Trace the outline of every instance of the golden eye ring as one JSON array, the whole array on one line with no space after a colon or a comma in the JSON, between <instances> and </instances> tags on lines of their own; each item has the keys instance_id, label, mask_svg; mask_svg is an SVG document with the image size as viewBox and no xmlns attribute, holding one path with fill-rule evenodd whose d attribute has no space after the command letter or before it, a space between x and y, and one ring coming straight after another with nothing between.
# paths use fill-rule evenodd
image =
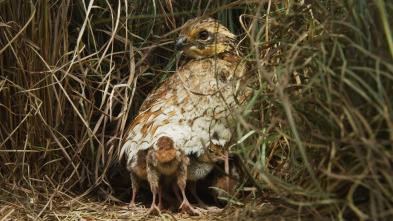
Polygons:
<instances>
[{"instance_id":1,"label":"golden eye ring","mask_svg":"<svg viewBox=\"0 0 393 221\"><path fill-rule=\"evenodd\" d=\"M199 33L199 37L201 40L205 40L209 37L209 33L206 31L204 30Z\"/></svg>"}]
</instances>

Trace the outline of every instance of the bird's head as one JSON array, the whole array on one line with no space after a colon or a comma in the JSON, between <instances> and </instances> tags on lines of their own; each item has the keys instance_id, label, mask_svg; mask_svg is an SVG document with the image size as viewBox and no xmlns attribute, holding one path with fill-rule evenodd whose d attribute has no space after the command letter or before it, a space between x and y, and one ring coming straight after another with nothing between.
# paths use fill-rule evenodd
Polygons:
<instances>
[{"instance_id":1,"label":"bird's head","mask_svg":"<svg viewBox=\"0 0 393 221\"><path fill-rule=\"evenodd\" d=\"M199 161L213 163L226 160L224 155L223 152L224 151L222 146L214 145L212 142L207 148L206 146L205 152L198 157L198 159Z\"/></svg>"},{"instance_id":2,"label":"bird's head","mask_svg":"<svg viewBox=\"0 0 393 221\"><path fill-rule=\"evenodd\" d=\"M230 51L235 49L236 36L233 34L225 27L213 18L203 18L197 17L186 22L182 27L176 43L176 50L184 52L187 56L198 59L204 59L202 58L212 57L221 53Z\"/></svg>"},{"instance_id":3,"label":"bird's head","mask_svg":"<svg viewBox=\"0 0 393 221\"><path fill-rule=\"evenodd\" d=\"M156 152L156 159L161 163L167 163L175 159L177 150L175 149L175 145L174 141L170 138L166 136L161 136L154 145L154 148Z\"/></svg>"}]
</instances>

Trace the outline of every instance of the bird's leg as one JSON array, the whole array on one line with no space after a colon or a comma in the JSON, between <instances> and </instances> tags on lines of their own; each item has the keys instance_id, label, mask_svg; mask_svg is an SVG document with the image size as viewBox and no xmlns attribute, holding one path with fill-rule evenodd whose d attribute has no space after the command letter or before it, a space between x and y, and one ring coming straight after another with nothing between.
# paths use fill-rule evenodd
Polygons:
<instances>
[{"instance_id":1,"label":"bird's leg","mask_svg":"<svg viewBox=\"0 0 393 221\"><path fill-rule=\"evenodd\" d=\"M162 200L162 185L159 185L158 190L158 194L159 200L158 207L160 210L163 209Z\"/></svg>"},{"instance_id":2,"label":"bird's leg","mask_svg":"<svg viewBox=\"0 0 393 221\"><path fill-rule=\"evenodd\" d=\"M135 208L136 206L135 201L136 195L139 189L139 186L137 175L132 172L131 171L130 175L132 187L133 192L132 199L128 206L128 208Z\"/></svg>"},{"instance_id":3,"label":"bird's leg","mask_svg":"<svg viewBox=\"0 0 393 221\"><path fill-rule=\"evenodd\" d=\"M183 197L183 200L179 208L179 209L183 210L181 212L182 215L185 210L188 210L197 215L202 216L203 214L191 206L186 196L185 191L187 176L187 168L189 161L188 162L189 159L184 156L184 159L183 159L177 174L177 182Z\"/></svg>"},{"instance_id":4,"label":"bird's leg","mask_svg":"<svg viewBox=\"0 0 393 221\"><path fill-rule=\"evenodd\" d=\"M128 206L128 208L135 208L136 206L135 201L136 195L138 191L139 187L137 186L134 187L133 185L133 192L132 199Z\"/></svg>"},{"instance_id":5,"label":"bird's leg","mask_svg":"<svg viewBox=\"0 0 393 221\"><path fill-rule=\"evenodd\" d=\"M180 196L177 184L174 182L172 182L172 188L176 196L176 197L180 204L182 203L182 200Z\"/></svg>"},{"instance_id":6,"label":"bird's leg","mask_svg":"<svg viewBox=\"0 0 393 221\"><path fill-rule=\"evenodd\" d=\"M197 200L198 204L199 207L206 208L207 206L198 196L196 192L196 182L194 181L190 182L189 183L189 189L191 193L195 198Z\"/></svg>"},{"instance_id":7,"label":"bird's leg","mask_svg":"<svg viewBox=\"0 0 393 221\"><path fill-rule=\"evenodd\" d=\"M150 184L151 189L153 196L153 198L151 206L149 210L146 215L148 215L156 212L159 213L160 211L159 207L157 207L156 203L156 199L157 191L161 188L159 183L160 179L160 174L157 169L154 165L153 160L154 150L150 149L152 150L149 150L146 158L147 170L147 178ZM159 200L160 202L161 195L161 191L159 191Z\"/></svg>"},{"instance_id":8,"label":"bird's leg","mask_svg":"<svg viewBox=\"0 0 393 221\"><path fill-rule=\"evenodd\" d=\"M187 210L188 210L192 212L192 213L197 215L202 216L203 214L191 206L186 196L185 191L185 186L181 185L179 185L179 187L181 191L183 197L183 201L179 208L180 209L182 209L181 214L185 213L183 212Z\"/></svg>"},{"instance_id":9,"label":"bird's leg","mask_svg":"<svg viewBox=\"0 0 393 221\"><path fill-rule=\"evenodd\" d=\"M157 188L158 190L157 186L153 186L155 187L152 187L152 191L153 197L152 203L150 208L146 215L149 215L155 213L159 213L160 211L159 206L158 208L156 204L155 200L156 202Z\"/></svg>"},{"instance_id":10,"label":"bird's leg","mask_svg":"<svg viewBox=\"0 0 393 221\"><path fill-rule=\"evenodd\" d=\"M189 184L189 189L191 193L195 198L197 200L198 204L199 207L202 208L212 211L214 211L221 210L217 207L213 206L209 206L204 203L198 196L196 192L196 183L197 182L193 181L189 183L190 185Z\"/></svg>"}]
</instances>

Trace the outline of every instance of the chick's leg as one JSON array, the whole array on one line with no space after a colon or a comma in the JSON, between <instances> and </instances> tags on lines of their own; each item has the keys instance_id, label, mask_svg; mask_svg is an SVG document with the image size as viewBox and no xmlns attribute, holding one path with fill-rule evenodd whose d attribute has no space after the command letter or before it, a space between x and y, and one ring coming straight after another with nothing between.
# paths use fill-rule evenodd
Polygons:
<instances>
[{"instance_id":1,"label":"chick's leg","mask_svg":"<svg viewBox=\"0 0 393 221\"><path fill-rule=\"evenodd\" d=\"M159 202L161 197L161 193L159 190L159 186L160 174L155 166L154 167L153 160L153 156L154 152L150 149L146 158L147 168L147 178L150 185L153 196L153 198L151 206L149 210L146 215L152 214L155 213L159 213L160 211L159 207L157 207L156 202L157 191L158 193L159 191Z\"/></svg>"},{"instance_id":2,"label":"chick's leg","mask_svg":"<svg viewBox=\"0 0 393 221\"><path fill-rule=\"evenodd\" d=\"M160 209L156 204L156 199L157 191L158 187L152 187L152 191L153 197L152 203L150 208L146 215L157 213L161 212L160 211Z\"/></svg>"},{"instance_id":3,"label":"chick's leg","mask_svg":"<svg viewBox=\"0 0 393 221\"><path fill-rule=\"evenodd\" d=\"M159 200L158 207L160 210L163 209L162 200L162 185L159 185L158 190L158 194Z\"/></svg>"},{"instance_id":4,"label":"chick's leg","mask_svg":"<svg viewBox=\"0 0 393 221\"><path fill-rule=\"evenodd\" d=\"M198 204L199 207L206 208L207 206L198 196L196 192L196 181L192 181L190 182L189 183L189 189L191 193L195 198L197 200Z\"/></svg>"},{"instance_id":5,"label":"chick's leg","mask_svg":"<svg viewBox=\"0 0 393 221\"><path fill-rule=\"evenodd\" d=\"M217 207L213 206L209 206L204 203L198 196L196 192L196 181L191 181L193 182L189 182L189 189L191 193L195 198L197 200L198 204L199 207L202 208L212 211L218 211L222 210Z\"/></svg>"},{"instance_id":6,"label":"chick's leg","mask_svg":"<svg viewBox=\"0 0 393 221\"><path fill-rule=\"evenodd\" d=\"M128 206L128 208L135 208L136 206L135 201L136 195L138 191L139 187L138 186L134 186L136 187L133 187L133 193L132 198Z\"/></svg>"},{"instance_id":7,"label":"chick's leg","mask_svg":"<svg viewBox=\"0 0 393 221\"><path fill-rule=\"evenodd\" d=\"M182 201L179 191L177 184L174 182L173 181L171 185L172 187L174 194L175 192L176 197L180 204L182 203Z\"/></svg>"},{"instance_id":8,"label":"chick's leg","mask_svg":"<svg viewBox=\"0 0 393 221\"><path fill-rule=\"evenodd\" d=\"M180 209L182 210L181 213L182 214L187 210L196 215L202 216L203 214L199 211L192 207L188 200L186 196L185 191L187 176L187 165L184 163L183 162L180 166L180 167L177 174L177 179L178 185L180 189L181 193L183 197L183 200L179 208Z\"/></svg>"},{"instance_id":9,"label":"chick's leg","mask_svg":"<svg viewBox=\"0 0 393 221\"><path fill-rule=\"evenodd\" d=\"M183 198L183 200L181 206L180 205L179 209L182 209L181 214L182 214L187 210L196 215L202 216L203 214L199 211L192 207L187 198L185 192L185 185L179 185L179 187L181 191Z\"/></svg>"},{"instance_id":10,"label":"chick's leg","mask_svg":"<svg viewBox=\"0 0 393 221\"><path fill-rule=\"evenodd\" d=\"M132 187L133 192L132 199L128 206L128 208L135 208L136 206L135 201L136 195L139 189L139 184L138 180L137 175L131 172L130 175Z\"/></svg>"}]
</instances>

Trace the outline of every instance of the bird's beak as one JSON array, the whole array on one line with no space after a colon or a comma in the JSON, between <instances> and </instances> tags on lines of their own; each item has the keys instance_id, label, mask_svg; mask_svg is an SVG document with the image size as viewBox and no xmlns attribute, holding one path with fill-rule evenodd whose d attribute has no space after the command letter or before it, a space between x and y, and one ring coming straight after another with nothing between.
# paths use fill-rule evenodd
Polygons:
<instances>
[{"instance_id":1,"label":"bird's beak","mask_svg":"<svg viewBox=\"0 0 393 221\"><path fill-rule=\"evenodd\" d=\"M184 46L189 45L189 43L187 41L186 37L182 35L180 35L176 43L176 46L175 47L177 51L181 51Z\"/></svg>"},{"instance_id":2,"label":"bird's beak","mask_svg":"<svg viewBox=\"0 0 393 221\"><path fill-rule=\"evenodd\" d=\"M217 160L220 161L225 161L225 155L224 154L220 154L217 156Z\"/></svg>"}]
</instances>

